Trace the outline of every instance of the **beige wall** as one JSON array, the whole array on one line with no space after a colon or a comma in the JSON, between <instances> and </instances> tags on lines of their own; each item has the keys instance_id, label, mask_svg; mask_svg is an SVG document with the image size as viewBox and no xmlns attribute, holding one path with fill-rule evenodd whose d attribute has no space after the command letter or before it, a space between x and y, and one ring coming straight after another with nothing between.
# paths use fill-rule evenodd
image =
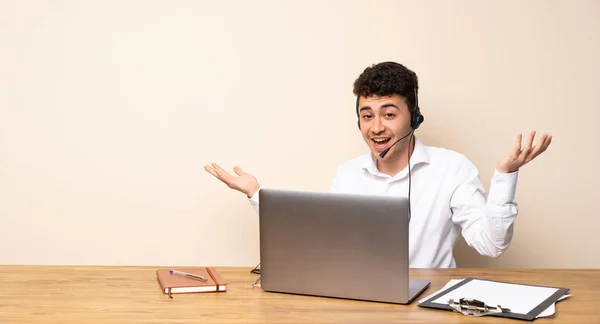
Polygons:
<instances>
[{"instance_id":1,"label":"beige wall","mask_svg":"<svg viewBox=\"0 0 600 324\"><path fill-rule=\"evenodd\" d=\"M459 266L534 267L600 267L600 221L597 129L600 80L600 1L155 1L33 1L7 0L0 2L0 264L254 265L259 261L257 216L242 194L229 190L203 170L203 165L215 161L230 169L236 164L255 174L264 186L326 191L337 165L367 150L356 127L351 83L367 65L385 60L397 60L418 72L421 84L420 104L426 120L417 135L427 144L444 146L466 154L479 168L486 189L497 159L513 146L515 134L535 129L555 136L549 150L521 171L516 198L521 207L513 244L505 256L492 260L478 256L461 242L456 249Z\"/></svg>"}]
</instances>

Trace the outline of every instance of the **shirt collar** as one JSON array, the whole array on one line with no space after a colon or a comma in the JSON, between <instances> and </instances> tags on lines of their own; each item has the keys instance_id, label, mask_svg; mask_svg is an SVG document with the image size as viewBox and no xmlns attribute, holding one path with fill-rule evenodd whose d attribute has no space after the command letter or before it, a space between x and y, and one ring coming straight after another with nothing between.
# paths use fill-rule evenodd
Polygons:
<instances>
[{"instance_id":1,"label":"shirt collar","mask_svg":"<svg viewBox=\"0 0 600 324\"><path fill-rule=\"evenodd\" d=\"M415 147L411 156L410 159L411 168L418 164L423 163L430 163L430 157L426 146L415 136ZM363 156L362 170L363 169L374 175L381 174L377 168L376 161L371 152Z\"/></svg>"}]
</instances>

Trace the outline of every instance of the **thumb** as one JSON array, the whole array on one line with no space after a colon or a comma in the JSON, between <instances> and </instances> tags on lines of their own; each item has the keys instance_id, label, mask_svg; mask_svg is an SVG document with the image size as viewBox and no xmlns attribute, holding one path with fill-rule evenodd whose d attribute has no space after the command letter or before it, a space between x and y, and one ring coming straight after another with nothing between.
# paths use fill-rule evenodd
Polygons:
<instances>
[{"instance_id":1,"label":"thumb","mask_svg":"<svg viewBox=\"0 0 600 324\"><path fill-rule=\"evenodd\" d=\"M234 167L234 171L237 175L242 176L246 174L247 173L243 171L240 167L236 166Z\"/></svg>"}]
</instances>

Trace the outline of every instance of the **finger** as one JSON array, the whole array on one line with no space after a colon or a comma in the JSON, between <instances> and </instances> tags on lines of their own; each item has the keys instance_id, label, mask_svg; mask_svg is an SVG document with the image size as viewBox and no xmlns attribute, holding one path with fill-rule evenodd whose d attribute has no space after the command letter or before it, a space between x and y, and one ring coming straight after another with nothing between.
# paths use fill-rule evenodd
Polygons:
<instances>
[{"instance_id":1,"label":"finger","mask_svg":"<svg viewBox=\"0 0 600 324\"><path fill-rule=\"evenodd\" d=\"M552 140L552 136L547 134L544 134L542 138L540 138L539 145L541 148L541 149L540 153L545 151L550 144L551 140Z\"/></svg>"},{"instance_id":2,"label":"finger","mask_svg":"<svg viewBox=\"0 0 600 324\"><path fill-rule=\"evenodd\" d=\"M538 142L531 150L528 154L525 159L525 162L528 162L532 160L537 156L542 153L545 149L545 143L548 136L544 133L540 138Z\"/></svg>"},{"instance_id":3,"label":"finger","mask_svg":"<svg viewBox=\"0 0 600 324\"><path fill-rule=\"evenodd\" d=\"M218 172L216 173L223 174L230 174L220 166L218 164L214 163L212 163L212 167Z\"/></svg>"},{"instance_id":4,"label":"finger","mask_svg":"<svg viewBox=\"0 0 600 324\"><path fill-rule=\"evenodd\" d=\"M217 173L215 169L209 166L205 166L204 169L209 173L215 177L219 179L219 175Z\"/></svg>"},{"instance_id":5,"label":"finger","mask_svg":"<svg viewBox=\"0 0 600 324\"><path fill-rule=\"evenodd\" d=\"M217 164L215 163L211 164L219 176L219 178L223 181L227 183L229 183L233 180L233 176Z\"/></svg>"},{"instance_id":6,"label":"finger","mask_svg":"<svg viewBox=\"0 0 600 324\"><path fill-rule=\"evenodd\" d=\"M552 136L550 134L546 139L545 143L544 144L544 149L545 151L550 144L552 140Z\"/></svg>"},{"instance_id":7,"label":"finger","mask_svg":"<svg viewBox=\"0 0 600 324\"><path fill-rule=\"evenodd\" d=\"M520 156L521 160L525 161L527 157L530 153L532 149L532 145L535 137L536 131L532 131L529 136L527 142L526 140L525 145L522 149Z\"/></svg>"},{"instance_id":8,"label":"finger","mask_svg":"<svg viewBox=\"0 0 600 324\"><path fill-rule=\"evenodd\" d=\"M242 176L246 174L247 173L240 168L241 167L235 166L234 169L234 171L237 175Z\"/></svg>"},{"instance_id":9,"label":"finger","mask_svg":"<svg viewBox=\"0 0 600 324\"><path fill-rule=\"evenodd\" d=\"M530 160L534 158L540 154L546 151L551 142L552 136L546 136L545 134L545 138L541 142L539 145L539 150L537 150L536 154L530 158Z\"/></svg>"},{"instance_id":10,"label":"finger","mask_svg":"<svg viewBox=\"0 0 600 324\"><path fill-rule=\"evenodd\" d=\"M519 152L521 151L522 135L521 133L518 133L514 149L515 152Z\"/></svg>"},{"instance_id":11,"label":"finger","mask_svg":"<svg viewBox=\"0 0 600 324\"><path fill-rule=\"evenodd\" d=\"M534 131L531 132L526 143L525 149L526 148L532 149L530 148L532 148L536 133L535 129Z\"/></svg>"}]
</instances>

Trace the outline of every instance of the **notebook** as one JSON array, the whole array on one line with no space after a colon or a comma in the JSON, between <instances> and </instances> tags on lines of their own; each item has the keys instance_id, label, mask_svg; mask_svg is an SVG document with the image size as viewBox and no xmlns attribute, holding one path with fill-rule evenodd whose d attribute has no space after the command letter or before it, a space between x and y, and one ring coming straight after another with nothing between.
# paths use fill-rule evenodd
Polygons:
<instances>
[{"instance_id":1,"label":"notebook","mask_svg":"<svg viewBox=\"0 0 600 324\"><path fill-rule=\"evenodd\" d=\"M187 267L185 268L171 268L174 270L181 271L206 278L206 280L204 281L176 274L171 273L170 269L160 269L156 271L157 275L157 279L162 289L163 293L167 294L172 298L171 294L182 293L218 292L224 292L227 288L227 282L214 267Z\"/></svg>"}]
</instances>

